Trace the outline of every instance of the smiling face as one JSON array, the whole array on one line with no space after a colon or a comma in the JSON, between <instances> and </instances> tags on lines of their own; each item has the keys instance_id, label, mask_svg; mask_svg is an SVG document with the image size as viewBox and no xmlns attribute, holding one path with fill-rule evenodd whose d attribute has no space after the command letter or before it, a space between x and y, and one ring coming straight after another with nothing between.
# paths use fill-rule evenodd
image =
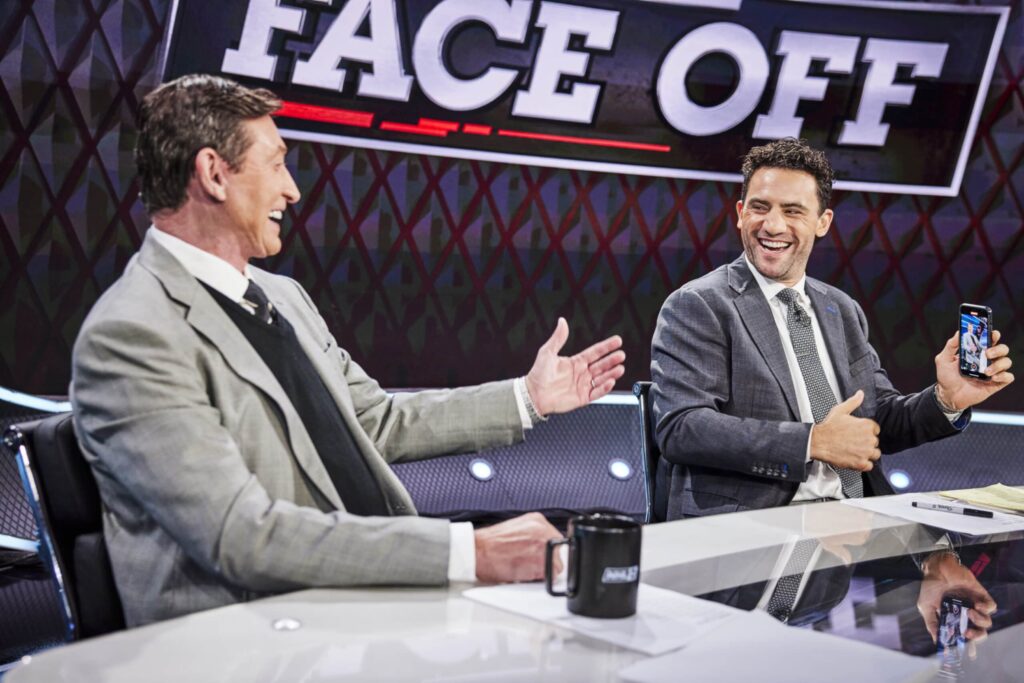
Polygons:
<instances>
[{"instance_id":1,"label":"smiling face","mask_svg":"<svg viewBox=\"0 0 1024 683\"><path fill-rule=\"evenodd\" d=\"M827 234L832 218L832 211L827 209L820 213L816 182L808 172L786 169L765 167L757 170L750 178L745 199L737 203L738 227L746 255L757 270L767 278L793 286L803 277L815 239Z\"/></svg>"},{"instance_id":2,"label":"smiling face","mask_svg":"<svg viewBox=\"0 0 1024 683\"><path fill-rule=\"evenodd\" d=\"M281 222L287 205L298 201L300 193L284 162L287 149L271 117L265 116L261 118L245 121L242 125L250 142L238 169L227 173L227 188L224 204L227 219L225 228L231 232L238 245L238 250L244 259L268 257L279 253L282 245L280 238Z\"/></svg>"}]
</instances>

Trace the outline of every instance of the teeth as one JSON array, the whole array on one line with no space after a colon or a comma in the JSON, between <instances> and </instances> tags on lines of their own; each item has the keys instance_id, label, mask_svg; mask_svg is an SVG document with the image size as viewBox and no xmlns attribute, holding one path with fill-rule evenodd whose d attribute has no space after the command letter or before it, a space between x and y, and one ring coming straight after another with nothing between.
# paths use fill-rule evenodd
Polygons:
<instances>
[{"instance_id":1,"label":"teeth","mask_svg":"<svg viewBox=\"0 0 1024 683\"><path fill-rule=\"evenodd\" d=\"M277 210L269 212L269 216L272 220L279 221L283 219L283 211Z\"/></svg>"},{"instance_id":2,"label":"teeth","mask_svg":"<svg viewBox=\"0 0 1024 683\"><path fill-rule=\"evenodd\" d=\"M789 244L785 242L771 241L761 239L760 243L764 246L771 249L780 249L785 248L789 246Z\"/></svg>"}]
</instances>

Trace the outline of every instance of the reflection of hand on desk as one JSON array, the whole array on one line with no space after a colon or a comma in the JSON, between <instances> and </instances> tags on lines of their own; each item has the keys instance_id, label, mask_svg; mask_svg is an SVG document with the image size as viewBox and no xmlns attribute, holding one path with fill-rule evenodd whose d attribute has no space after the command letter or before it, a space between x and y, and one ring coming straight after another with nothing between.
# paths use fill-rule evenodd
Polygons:
<instances>
[{"instance_id":1,"label":"reflection of hand on desk","mask_svg":"<svg viewBox=\"0 0 1024 683\"><path fill-rule=\"evenodd\" d=\"M970 601L973 605L968 613L971 624L964 634L968 641L978 640L985 637L992 625L991 615L996 611L997 605L991 596L969 569L961 564L955 553L947 550L933 553L926 558L922 564L923 577L917 603L917 607L924 620L925 625L933 641L936 641L939 625L940 604L944 596L954 596Z\"/></svg>"}]
</instances>

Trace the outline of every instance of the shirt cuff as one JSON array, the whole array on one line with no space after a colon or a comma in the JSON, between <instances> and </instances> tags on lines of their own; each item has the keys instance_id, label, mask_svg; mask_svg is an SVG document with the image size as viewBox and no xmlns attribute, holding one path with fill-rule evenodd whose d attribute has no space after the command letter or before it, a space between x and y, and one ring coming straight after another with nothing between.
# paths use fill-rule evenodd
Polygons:
<instances>
[{"instance_id":1,"label":"shirt cuff","mask_svg":"<svg viewBox=\"0 0 1024 683\"><path fill-rule=\"evenodd\" d=\"M515 378L513 386L516 404L523 428L530 429L534 426L534 420L531 416L537 412L534 408L531 412L532 402L529 396L524 377ZM546 419L538 415L536 415L541 420Z\"/></svg>"},{"instance_id":2,"label":"shirt cuff","mask_svg":"<svg viewBox=\"0 0 1024 683\"><path fill-rule=\"evenodd\" d=\"M807 442L805 456L805 463L810 464L812 459L811 456L811 442L813 433L814 425L812 425L808 433L808 437Z\"/></svg>"},{"instance_id":3,"label":"shirt cuff","mask_svg":"<svg viewBox=\"0 0 1024 683\"><path fill-rule=\"evenodd\" d=\"M473 524L469 522L458 522L449 524L450 536L448 574L448 582L476 582L475 541Z\"/></svg>"}]
</instances>

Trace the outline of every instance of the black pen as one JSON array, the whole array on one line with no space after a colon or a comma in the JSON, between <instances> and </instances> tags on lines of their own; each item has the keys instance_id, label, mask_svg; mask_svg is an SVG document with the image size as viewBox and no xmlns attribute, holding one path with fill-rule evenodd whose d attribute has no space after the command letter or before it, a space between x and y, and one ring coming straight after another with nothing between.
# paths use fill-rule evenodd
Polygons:
<instances>
[{"instance_id":1,"label":"black pen","mask_svg":"<svg viewBox=\"0 0 1024 683\"><path fill-rule=\"evenodd\" d=\"M912 506L916 508L936 511L940 511L969 516L987 518L993 518L993 512L991 511L965 507L948 504L941 504L913 501Z\"/></svg>"}]
</instances>

